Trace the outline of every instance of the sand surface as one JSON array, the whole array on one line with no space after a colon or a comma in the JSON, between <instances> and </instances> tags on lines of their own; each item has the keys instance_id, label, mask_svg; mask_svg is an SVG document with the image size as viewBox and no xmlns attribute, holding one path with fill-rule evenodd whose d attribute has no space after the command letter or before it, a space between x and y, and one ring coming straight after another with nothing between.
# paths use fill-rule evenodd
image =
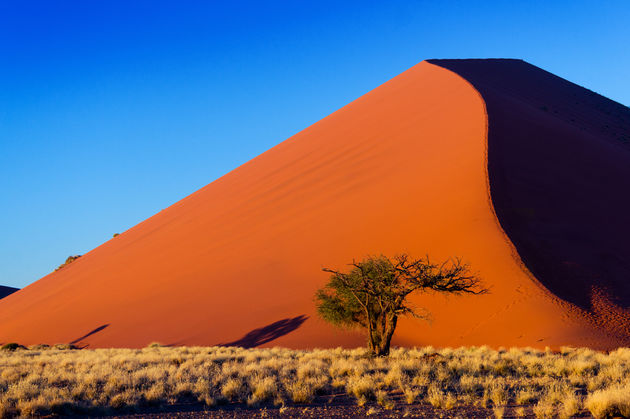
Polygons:
<instances>
[{"instance_id":1,"label":"sand surface","mask_svg":"<svg viewBox=\"0 0 630 419\"><path fill-rule=\"evenodd\" d=\"M521 258L521 243L492 204L497 202L493 174L498 164L492 149L499 120L489 102L489 121L482 90L453 71L424 61L296 135L76 260L0 302L0 342L15 341L25 344L69 342L88 347L142 347L153 341L177 345L198 345L285 346L295 348L357 346L365 343L361 334L336 330L317 318L312 294L328 280L321 267L342 268L351 260L369 254L405 252L416 255L430 254L435 260L461 255L492 289L490 295L466 297L416 296L416 303L433 311L432 323L408 319L400 321L394 342L399 345L590 346L609 349L628 341L623 328L611 334L583 303L560 293L553 277L540 278L529 257ZM507 85L501 115L522 111L520 102ZM559 118L544 123L568 136L574 133L563 128L566 121ZM532 156L528 170L547 164ZM550 177L546 183L565 182L564 177ZM540 240L544 234L535 231L532 240ZM509 125L501 131L510 137ZM554 163L560 169L562 159Z\"/></svg>"}]
</instances>

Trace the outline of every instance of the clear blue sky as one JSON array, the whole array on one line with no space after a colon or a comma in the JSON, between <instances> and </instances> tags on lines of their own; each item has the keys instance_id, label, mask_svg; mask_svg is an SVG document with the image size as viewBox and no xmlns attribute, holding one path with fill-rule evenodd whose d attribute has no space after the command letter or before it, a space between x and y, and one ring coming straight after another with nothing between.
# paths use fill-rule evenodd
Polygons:
<instances>
[{"instance_id":1,"label":"clear blue sky","mask_svg":"<svg viewBox=\"0 0 630 419\"><path fill-rule=\"evenodd\" d=\"M23 287L51 271L72 254L82 254L161 210L426 58L519 57L626 105L630 105L630 1L426 1L167 1L53 1L0 0L0 284Z\"/></svg>"}]
</instances>

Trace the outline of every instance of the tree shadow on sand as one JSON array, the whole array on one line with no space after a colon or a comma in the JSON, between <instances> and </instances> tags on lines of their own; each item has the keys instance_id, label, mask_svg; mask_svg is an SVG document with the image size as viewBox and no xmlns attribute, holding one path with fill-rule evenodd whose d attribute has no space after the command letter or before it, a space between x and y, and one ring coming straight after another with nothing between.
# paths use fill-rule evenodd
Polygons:
<instances>
[{"instance_id":1,"label":"tree shadow on sand","mask_svg":"<svg viewBox=\"0 0 630 419\"><path fill-rule=\"evenodd\" d=\"M253 330L238 340L232 342L219 344L218 346L236 346L246 348L253 348L266 343L270 342L295 330L301 326L308 318L308 316L302 315L293 318L289 318L277 321L264 327Z\"/></svg>"},{"instance_id":2,"label":"tree shadow on sand","mask_svg":"<svg viewBox=\"0 0 630 419\"><path fill-rule=\"evenodd\" d=\"M100 326L86 334L70 342L71 346L80 342L84 339L90 336L103 330L109 326L109 324L105 324L105 325ZM82 349L87 347L90 345L88 344L84 345L86 346L81 347Z\"/></svg>"}]
</instances>

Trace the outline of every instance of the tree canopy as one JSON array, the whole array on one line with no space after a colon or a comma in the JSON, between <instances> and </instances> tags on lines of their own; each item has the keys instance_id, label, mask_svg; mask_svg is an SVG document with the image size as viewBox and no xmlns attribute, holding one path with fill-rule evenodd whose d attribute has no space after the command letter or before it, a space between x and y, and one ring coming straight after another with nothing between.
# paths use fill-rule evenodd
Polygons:
<instances>
[{"instance_id":1,"label":"tree canopy","mask_svg":"<svg viewBox=\"0 0 630 419\"><path fill-rule=\"evenodd\" d=\"M399 315L409 315L419 318L427 318L427 314L422 312L407 300L412 293L430 291L454 294L483 294L488 292L478 277L470 272L469 266L458 258L450 259L441 263L432 263L428 257L415 259L405 253L389 258L383 255L368 257L359 262L353 261L349 272L342 272L326 268L322 270L331 274L329 281L325 287L318 290L315 296L319 316L336 326L350 328L354 327L365 328L368 334L368 348L373 355L382 356L388 355L391 341Z\"/></svg>"}]
</instances>

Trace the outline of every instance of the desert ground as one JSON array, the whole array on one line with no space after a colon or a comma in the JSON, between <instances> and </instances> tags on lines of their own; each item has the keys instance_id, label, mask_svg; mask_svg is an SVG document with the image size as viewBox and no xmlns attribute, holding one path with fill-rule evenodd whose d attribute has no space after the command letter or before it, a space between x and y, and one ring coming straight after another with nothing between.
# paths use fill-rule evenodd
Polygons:
<instances>
[{"instance_id":1,"label":"desert ground","mask_svg":"<svg viewBox=\"0 0 630 419\"><path fill-rule=\"evenodd\" d=\"M176 417L360 417L368 414L377 417L511 417L561 418L593 416L598 418L630 415L630 349L618 349L608 353L582 348L563 348L558 352L528 348L492 349L487 347L435 348L431 347L395 348L389 358L369 358L364 349L340 349L292 350L280 348L248 349L233 347L167 347L154 344L144 349L72 349L66 345L25 348L5 347L0 352L0 416L5 417L44 415L83 415L133 417L156 417L166 414Z\"/></svg>"}]
</instances>

